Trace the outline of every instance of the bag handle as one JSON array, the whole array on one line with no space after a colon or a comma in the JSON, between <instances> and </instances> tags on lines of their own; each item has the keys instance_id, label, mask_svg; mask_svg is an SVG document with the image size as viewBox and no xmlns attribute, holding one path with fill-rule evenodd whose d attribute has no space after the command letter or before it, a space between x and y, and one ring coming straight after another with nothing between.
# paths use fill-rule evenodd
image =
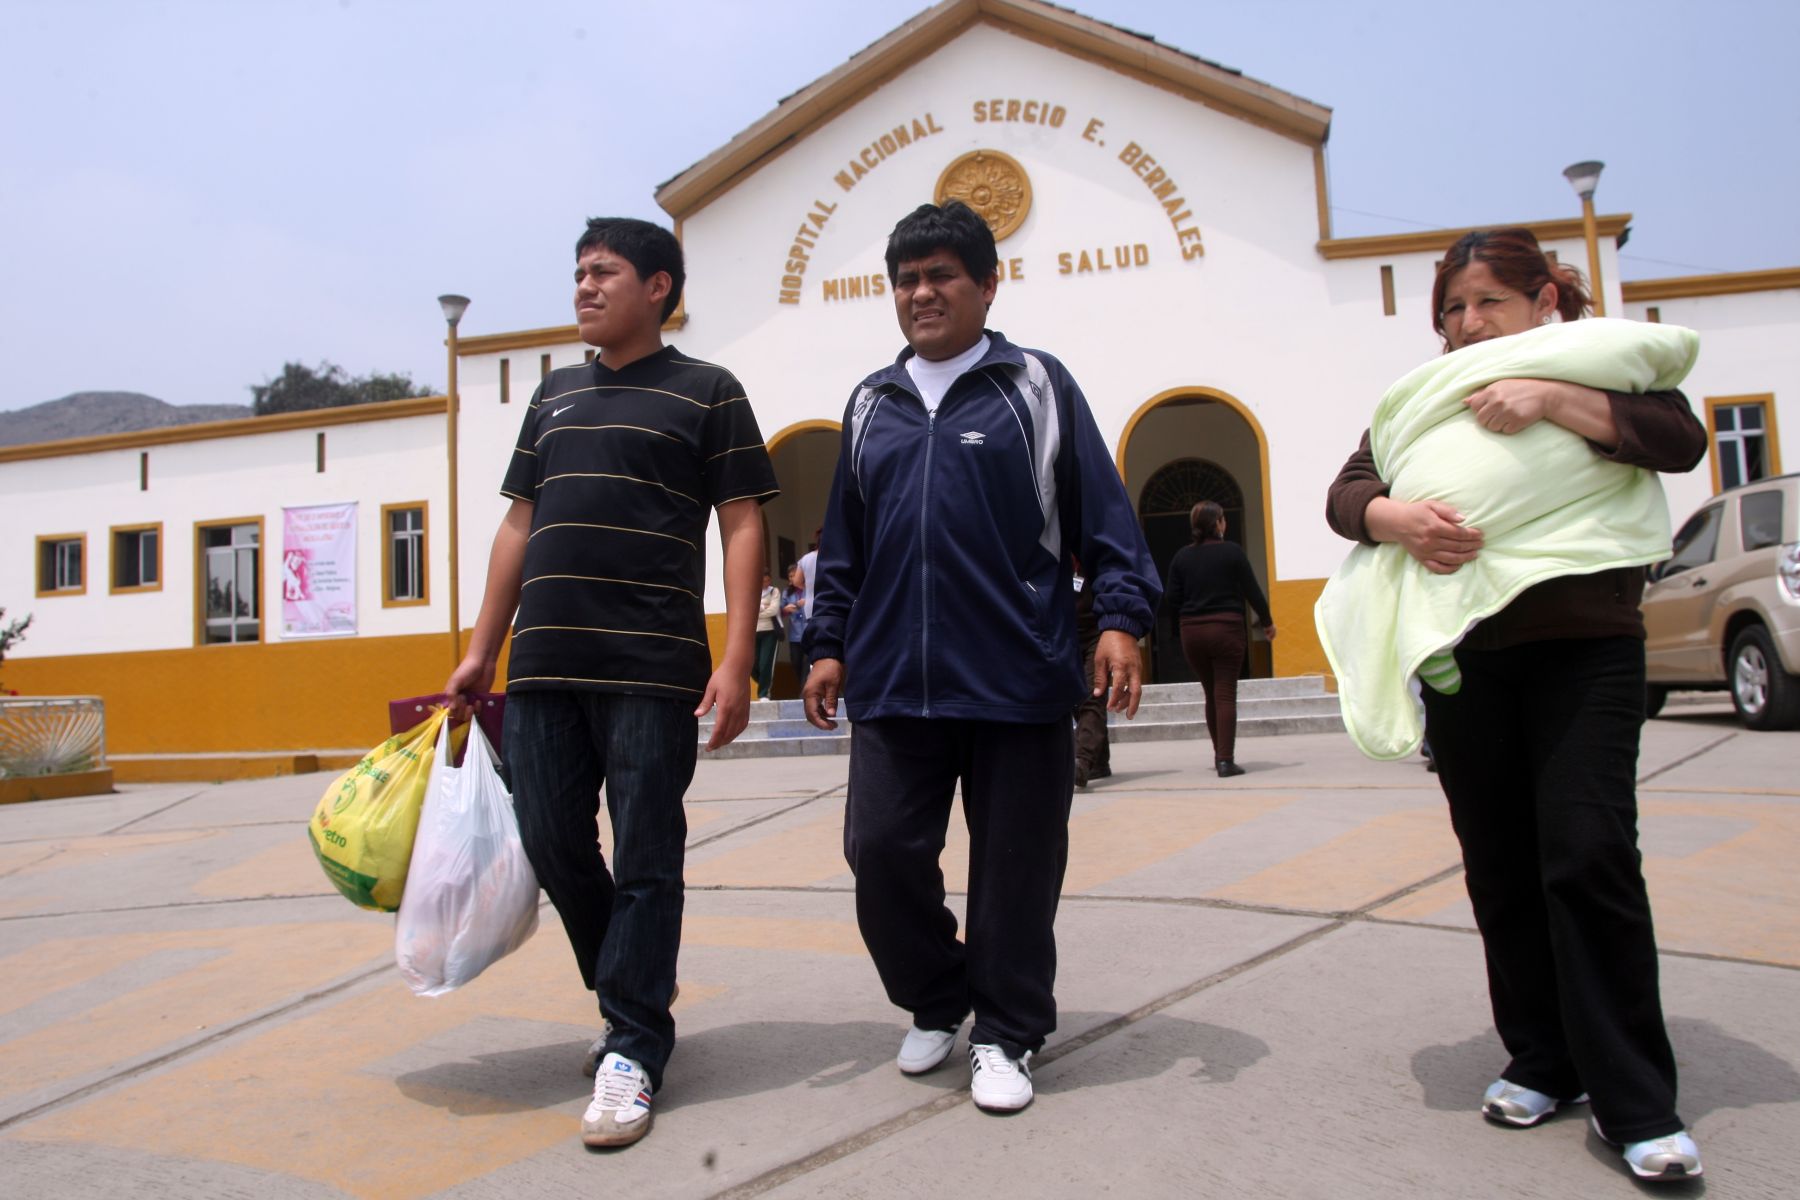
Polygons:
<instances>
[{"instance_id":1,"label":"bag handle","mask_svg":"<svg viewBox=\"0 0 1800 1200\"><path fill-rule=\"evenodd\" d=\"M471 760L478 762L482 768L491 773L498 774L497 758L487 737L477 721L470 720L464 763L464 770L469 767Z\"/></svg>"}]
</instances>

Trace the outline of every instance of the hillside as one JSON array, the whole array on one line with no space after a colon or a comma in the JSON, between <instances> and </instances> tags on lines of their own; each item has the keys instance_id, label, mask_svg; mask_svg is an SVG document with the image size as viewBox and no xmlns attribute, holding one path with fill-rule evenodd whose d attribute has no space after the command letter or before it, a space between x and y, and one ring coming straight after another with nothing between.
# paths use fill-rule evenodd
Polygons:
<instances>
[{"instance_id":1,"label":"hillside","mask_svg":"<svg viewBox=\"0 0 1800 1200\"><path fill-rule=\"evenodd\" d=\"M18 410L0 412L0 446L18 445L103 434L128 432L186 424L250 417L253 411L249 405L172 405L145 394L126 392L81 392Z\"/></svg>"}]
</instances>

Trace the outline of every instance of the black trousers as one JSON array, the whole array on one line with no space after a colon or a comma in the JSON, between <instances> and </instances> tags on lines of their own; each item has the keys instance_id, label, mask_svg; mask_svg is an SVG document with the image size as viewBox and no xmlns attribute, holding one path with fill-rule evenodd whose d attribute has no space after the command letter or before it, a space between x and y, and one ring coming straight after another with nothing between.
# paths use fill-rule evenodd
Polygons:
<instances>
[{"instance_id":1,"label":"black trousers","mask_svg":"<svg viewBox=\"0 0 1800 1200\"><path fill-rule=\"evenodd\" d=\"M1067 861L1068 823L1073 790L1073 735L1067 718L1044 724L898 718L858 721L853 727L845 833L845 855L854 874L858 925L889 997L923 1028L952 1028L973 1010L972 1043L999 1045L1012 1058L1040 1048L1056 1023L1054 921ZM957 940L957 919L945 904L946 888L940 865L955 788L960 779L970 840L966 942Z\"/></svg>"},{"instance_id":2,"label":"black trousers","mask_svg":"<svg viewBox=\"0 0 1800 1200\"><path fill-rule=\"evenodd\" d=\"M661 697L569 691L510 691L505 712L505 752L523 846L543 888L561 916L585 986L598 993L600 1011L612 1026L605 1049L641 1063L658 1090L674 1045L675 1027L671 1012L684 903L683 872L687 826L682 802L696 765L697 727L690 701ZM610 872L599 845L598 815L604 782L613 848Z\"/></svg>"},{"instance_id":3,"label":"black trousers","mask_svg":"<svg viewBox=\"0 0 1800 1200\"><path fill-rule=\"evenodd\" d=\"M1084 698L1074 711L1076 761L1086 767L1090 773L1110 771L1110 745L1106 704L1110 689L1097 696L1091 694L1098 635L1097 630L1092 638L1083 637L1083 666Z\"/></svg>"},{"instance_id":4,"label":"black trousers","mask_svg":"<svg viewBox=\"0 0 1800 1200\"><path fill-rule=\"evenodd\" d=\"M1516 1084L1562 1098L1590 1092L1594 1114L1610 1138L1628 1142L1663 1136L1683 1128L1675 1109L1676 1069L1661 1010L1653 924L1637 846L1635 777L1646 681L1642 641L1627 637L1539 641L1496 651L1457 650L1463 688L1449 697L1424 687L1428 735L1463 854L1467 887L1483 939L1495 1024L1512 1059L1502 1074Z\"/></svg>"}]
</instances>

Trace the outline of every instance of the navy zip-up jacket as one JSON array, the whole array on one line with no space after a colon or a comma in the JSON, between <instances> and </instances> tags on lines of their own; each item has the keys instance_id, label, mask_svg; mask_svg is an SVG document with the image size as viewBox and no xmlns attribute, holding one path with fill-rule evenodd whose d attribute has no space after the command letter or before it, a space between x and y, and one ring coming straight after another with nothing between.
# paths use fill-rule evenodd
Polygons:
<instances>
[{"instance_id":1,"label":"navy zip-up jacket","mask_svg":"<svg viewBox=\"0 0 1800 1200\"><path fill-rule=\"evenodd\" d=\"M1124 488L1080 389L1059 361L1041 351L1021 349L990 330L988 354L952 383L935 414L928 414L904 365L912 350L859 384L845 411L840 455L820 542L813 613L805 635L810 657L843 660L849 719L924 717L1040 723L1066 717L1092 686L1082 676L1070 555L1082 562L1100 628L1142 636L1150 630L1162 587Z\"/></svg>"}]
</instances>

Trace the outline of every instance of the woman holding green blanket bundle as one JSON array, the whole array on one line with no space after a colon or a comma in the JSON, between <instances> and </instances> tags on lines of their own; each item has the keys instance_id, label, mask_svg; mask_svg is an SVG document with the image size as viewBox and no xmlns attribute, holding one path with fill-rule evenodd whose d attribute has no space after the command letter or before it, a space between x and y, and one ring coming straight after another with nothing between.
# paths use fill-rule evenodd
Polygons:
<instances>
[{"instance_id":1,"label":"woman holding green blanket bundle","mask_svg":"<svg viewBox=\"0 0 1800 1200\"><path fill-rule=\"evenodd\" d=\"M1441 667L1419 666L1426 727L1463 855L1467 887L1484 944L1495 1024L1512 1059L1482 1099L1482 1111L1494 1121L1528 1127L1592 1096L1594 1127L1643 1179L1685 1179L1701 1173L1699 1154L1675 1110L1676 1071L1661 1011L1654 931L1636 843L1635 772L1645 693L1641 565L1542 576L1468 630ZM1479 427L1508 441L1545 422L1580 436L1595 459L1654 472L1688 471L1706 451L1706 435L1680 391L1613 392L1547 378L1505 378L1484 385L1460 400ZM1527 229L1468 233L1439 264L1433 295L1433 324L1451 353L1583 316L1589 300L1580 273L1549 260ZM1365 544L1396 543L1433 576L1451 577L1482 558L1485 536L1452 504L1431 496L1394 496L1377 462L1392 466L1384 441L1366 436L1330 488L1327 519L1337 533ZM1560 524L1554 511L1524 528L1549 530Z\"/></svg>"}]
</instances>

